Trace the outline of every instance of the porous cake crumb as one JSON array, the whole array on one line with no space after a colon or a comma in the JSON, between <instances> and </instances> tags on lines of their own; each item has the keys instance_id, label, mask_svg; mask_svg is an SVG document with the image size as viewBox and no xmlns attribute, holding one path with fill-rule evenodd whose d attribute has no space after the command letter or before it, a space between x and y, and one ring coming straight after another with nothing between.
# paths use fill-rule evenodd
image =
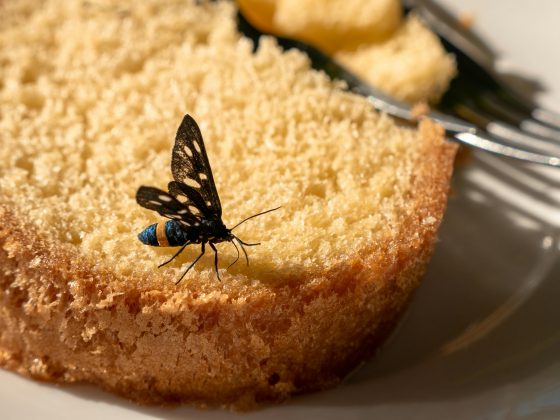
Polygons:
<instances>
[{"instance_id":1,"label":"porous cake crumb","mask_svg":"<svg viewBox=\"0 0 560 420\"><path fill-rule=\"evenodd\" d=\"M0 3L0 197L0 365L29 376L59 382L89 381L142 403L187 402L249 408L260 402L285 400L290 394L332 386L376 348L397 320L426 265L445 206L455 147L444 142L442 129L426 120L417 131L398 127L389 117L376 113L365 99L340 90L323 74L310 70L308 59L297 51L282 52L272 39L264 39L255 55L251 43L236 32L232 2L195 2L19 0ZM250 266L240 263L225 269L237 256L232 244L219 244L222 283L217 281L210 253L199 261L178 287L173 283L201 250L192 245L172 264L158 270L157 265L172 256L173 249L145 247L135 236L146 226L162 219L135 204L135 192L141 184L164 188L171 179L170 154L176 128L186 112L194 116L201 128L228 226L267 208L282 206L280 210L247 222L235 232L241 239L262 244L250 249Z\"/></svg>"}]
</instances>

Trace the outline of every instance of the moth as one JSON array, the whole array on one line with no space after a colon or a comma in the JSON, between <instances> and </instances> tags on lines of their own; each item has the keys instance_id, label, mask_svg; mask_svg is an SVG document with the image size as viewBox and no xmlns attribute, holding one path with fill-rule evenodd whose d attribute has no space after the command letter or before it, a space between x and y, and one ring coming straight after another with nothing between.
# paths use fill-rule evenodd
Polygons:
<instances>
[{"instance_id":1,"label":"moth","mask_svg":"<svg viewBox=\"0 0 560 420\"><path fill-rule=\"evenodd\" d=\"M255 217L277 210L279 207L268 210L249 216L229 230L222 220L222 208L205 148L201 132L195 120L189 115L185 115L178 129L172 153L171 168L173 179L168 185L168 193L155 187L141 186L137 191L136 200L139 205L147 209L154 211L171 220L150 225L138 235L138 239L146 245L162 247L181 247L169 260L157 266L160 268L170 263L181 254L188 245L201 243L201 252L182 275L176 283L177 285L205 253L207 243L214 252L214 264L218 280L221 280L218 269L218 251L215 244L226 241L232 243L237 251L237 258L228 267L236 263L240 256L236 241L243 251L248 265L250 260L244 246L255 246L261 243L246 243L233 234L233 230L243 223Z\"/></svg>"}]
</instances>

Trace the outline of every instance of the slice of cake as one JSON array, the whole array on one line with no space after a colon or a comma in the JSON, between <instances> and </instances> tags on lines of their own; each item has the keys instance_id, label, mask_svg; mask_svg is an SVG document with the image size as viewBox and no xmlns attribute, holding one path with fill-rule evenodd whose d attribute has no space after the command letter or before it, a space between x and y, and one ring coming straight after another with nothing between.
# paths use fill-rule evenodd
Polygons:
<instances>
[{"instance_id":1,"label":"slice of cake","mask_svg":"<svg viewBox=\"0 0 560 420\"><path fill-rule=\"evenodd\" d=\"M32 377L55 382L88 381L142 403L188 402L246 409L262 402L283 400L292 394L331 387L374 351L397 321L425 271L445 207L455 147L445 142L441 128L428 120L415 130L398 127L393 120L374 111L366 99L341 91L323 74L310 70L308 59L297 51L282 52L271 39L263 40L258 51L236 32L232 3L131 2L16 1L2 2L0 32L0 260L0 366ZM171 264L158 270L157 265L170 258L177 249L145 246L136 237L146 226L164 219L136 204L135 195L141 184L165 189L172 177L169 164L176 129L186 112L192 115L200 126L222 204L224 221L228 227L255 213L282 205L281 209L242 224L235 233L248 242L262 242L249 250L250 266L240 262L227 269L237 256L232 244L219 244L221 282L217 280L212 253L202 258L177 287L174 283L200 252L199 246L190 246Z\"/></svg>"},{"instance_id":2,"label":"slice of cake","mask_svg":"<svg viewBox=\"0 0 560 420\"><path fill-rule=\"evenodd\" d=\"M262 0L237 0L244 14L256 25L266 31L306 41L328 53L370 84L399 99L409 102L437 102L449 85L456 72L453 56L447 53L436 36L413 14L403 18L399 0L280 0L276 1Z\"/></svg>"},{"instance_id":3,"label":"slice of cake","mask_svg":"<svg viewBox=\"0 0 560 420\"><path fill-rule=\"evenodd\" d=\"M275 1L265 0L236 0L244 13L262 27L268 30L304 40L318 46L326 52L332 53L338 50L354 48L362 44L383 41L392 35L400 27L402 16L400 0L279 0Z\"/></svg>"}]
</instances>

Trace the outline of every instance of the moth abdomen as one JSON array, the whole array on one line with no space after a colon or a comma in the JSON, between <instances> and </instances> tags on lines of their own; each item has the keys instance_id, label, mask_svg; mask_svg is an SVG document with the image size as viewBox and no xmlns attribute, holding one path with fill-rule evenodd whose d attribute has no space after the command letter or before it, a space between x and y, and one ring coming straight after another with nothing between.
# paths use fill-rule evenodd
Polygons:
<instances>
[{"instance_id":1,"label":"moth abdomen","mask_svg":"<svg viewBox=\"0 0 560 420\"><path fill-rule=\"evenodd\" d=\"M172 220L167 220L169 221L156 223L149 226L138 235L138 239L144 244L152 246L165 247L172 247L184 245L186 241L184 230L181 229L179 224Z\"/></svg>"}]
</instances>

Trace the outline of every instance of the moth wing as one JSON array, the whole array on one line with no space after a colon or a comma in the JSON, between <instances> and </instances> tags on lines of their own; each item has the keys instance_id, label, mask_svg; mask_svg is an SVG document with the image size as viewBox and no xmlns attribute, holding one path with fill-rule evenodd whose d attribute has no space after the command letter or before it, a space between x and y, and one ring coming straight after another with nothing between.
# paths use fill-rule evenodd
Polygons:
<instances>
[{"instance_id":1,"label":"moth wing","mask_svg":"<svg viewBox=\"0 0 560 420\"><path fill-rule=\"evenodd\" d=\"M169 193L191 210L193 214L209 219L215 216L212 209L207 206L204 199L196 189L182 183L175 181L171 181L168 185Z\"/></svg>"},{"instance_id":2,"label":"moth wing","mask_svg":"<svg viewBox=\"0 0 560 420\"><path fill-rule=\"evenodd\" d=\"M178 129L173 149L171 166L173 177L176 182L183 184L195 190L203 200L205 206L208 210L208 217L221 219L222 210L220 201L200 130L197 124L190 115L185 115Z\"/></svg>"},{"instance_id":3,"label":"moth wing","mask_svg":"<svg viewBox=\"0 0 560 420\"><path fill-rule=\"evenodd\" d=\"M200 218L191 212L189 208L168 193L155 187L151 187L141 186L137 192L136 196L136 200L139 205L143 207L157 212L164 217L177 221L184 227L200 226Z\"/></svg>"}]
</instances>

